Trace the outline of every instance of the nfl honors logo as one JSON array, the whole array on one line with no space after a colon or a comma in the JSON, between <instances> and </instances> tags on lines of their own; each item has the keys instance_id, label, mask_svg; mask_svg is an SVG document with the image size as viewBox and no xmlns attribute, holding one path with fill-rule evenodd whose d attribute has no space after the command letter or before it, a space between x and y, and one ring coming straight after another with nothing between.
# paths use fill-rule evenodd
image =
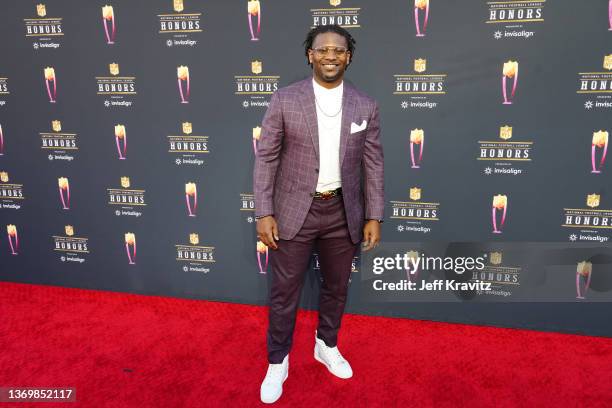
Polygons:
<instances>
[{"instance_id":1,"label":"nfl honors logo","mask_svg":"<svg viewBox=\"0 0 612 408\"><path fill-rule=\"evenodd\" d=\"M121 206L121 210L115 210L115 215L119 216L123 215L139 217L143 215L141 211L137 211L132 207L137 206L144 207L148 205L145 201L146 189L136 189L132 188L130 178L126 176L122 176L120 179L120 188L107 188L108 196L108 204Z\"/></svg>"},{"instance_id":2,"label":"nfl honors logo","mask_svg":"<svg viewBox=\"0 0 612 408\"><path fill-rule=\"evenodd\" d=\"M108 68L109 76L96 76L97 92L98 95L115 95L111 100L107 99L103 102L106 107L113 106L123 106L127 107L132 106L133 101L125 99L127 95L136 95L136 76L119 76L120 72L119 64L114 62L108 64Z\"/></svg>"},{"instance_id":3,"label":"nfl honors logo","mask_svg":"<svg viewBox=\"0 0 612 408\"><path fill-rule=\"evenodd\" d=\"M595 241L604 242L609 241L610 235L602 236L602 232L597 232L596 235L591 235L596 232L591 229L596 228L601 230L598 231L612 230L612 209L594 209L599 207L601 203L601 194L592 193L587 195L586 200L586 206L589 208L564 208L564 221L561 225L562 227L581 228L580 233L572 233L569 237L570 241Z\"/></svg>"},{"instance_id":4,"label":"nfl honors logo","mask_svg":"<svg viewBox=\"0 0 612 408\"><path fill-rule=\"evenodd\" d=\"M58 120L53 120L52 123L52 130L55 132L61 132L62 128L61 126L61 122Z\"/></svg>"},{"instance_id":5,"label":"nfl honors logo","mask_svg":"<svg viewBox=\"0 0 612 408\"><path fill-rule=\"evenodd\" d=\"M176 260L189 263L181 268L186 272L201 272L206 273L210 272L210 269L204 265L206 264L215 263L215 254L214 256L215 247L209 246L200 246L199 234L195 233L189 233L189 244L179 244L175 245L176 251Z\"/></svg>"},{"instance_id":6,"label":"nfl honors logo","mask_svg":"<svg viewBox=\"0 0 612 408\"><path fill-rule=\"evenodd\" d=\"M205 162L196 156L196 154L209 154L208 143L209 136L204 136L192 135L193 129L192 123L187 121L181 123L182 134L167 136L169 153L178 153L181 155L173 159L176 165L201 165Z\"/></svg>"},{"instance_id":7,"label":"nfl honors logo","mask_svg":"<svg viewBox=\"0 0 612 408\"><path fill-rule=\"evenodd\" d=\"M121 186L124 188L129 188L130 186L130 178L125 176L121 177Z\"/></svg>"},{"instance_id":8,"label":"nfl honors logo","mask_svg":"<svg viewBox=\"0 0 612 408\"><path fill-rule=\"evenodd\" d=\"M261 73L262 73L262 62L260 61L255 60L251 62L251 69L252 73L257 75Z\"/></svg>"},{"instance_id":9,"label":"nfl honors logo","mask_svg":"<svg viewBox=\"0 0 612 408\"><path fill-rule=\"evenodd\" d=\"M502 253L500 252L491 252L490 255L490 263L493 265L498 265L502 263Z\"/></svg>"},{"instance_id":10,"label":"nfl honors logo","mask_svg":"<svg viewBox=\"0 0 612 408\"><path fill-rule=\"evenodd\" d=\"M510 141L513 137L513 126L504 125L499 127L498 139L492 140L479 140L477 160L482 161L486 161L482 170L485 175L507 174L514 176L524 174L528 169L523 163L532 162L532 152L534 145L534 141ZM508 167L508 161L514 162L517 167Z\"/></svg>"},{"instance_id":11,"label":"nfl honors logo","mask_svg":"<svg viewBox=\"0 0 612 408\"><path fill-rule=\"evenodd\" d=\"M175 12L179 13L183 11L184 9L184 7L183 0L173 0L173 8Z\"/></svg>"},{"instance_id":12,"label":"nfl honors logo","mask_svg":"<svg viewBox=\"0 0 612 408\"><path fill-rule=\"evenodd\" d=\"M4 171L0 171L0 182L4 183L0 185L0 208L10 208L18 210L22 207L12 201L14 200L21 200L25 199L23 192L23 185L21 184L9 183L9 176L8 172ZM10 206L9 206L5 203L10 203Z\"/></svg>"},{"instance_id":13,"label":"nfl honors logo","mask_svg":"<svg viewBox=\"0 0 612 408\"><path fill-rule=\"evenodd\" d=\"M425 72L426 70L426 59L422 59L420 58L414 60L414 71L420 73Z\"/></svg>"},{"instance_id":14,"label":"nfl honors logo","mask_svg":"<svg viewBox=\"0 0 612 408\"><path fill-rule=\"evenodd\" d=\"M424 73L429 70L427 60L423 58L417 58L413 60L413 72L406 74L393 74L395 87L393 95L420 95L418 96L410 96L405 100L400 103L403 110L409 107L422 108L426 108L430 109L438 106L438 102L431 99L433 95L442 95L446 94L445 85L448 74L440 73Z\"/></svg>"},{"instance_id":15,"label":"nfl honors logo","mask_svg":"<svg viewBox=\"0 0 612 408\"><path fill-rule=\"evenodd\" d=\"M409 197L408 201L390 201L392 209L391 219L408 220L412 220L407 224L401 224L396 227L398 231L411 231L427 233L432 230L423 223L426 221L439 221L439 209L440 203L434 202L425 202L421 201L423 193L421 188L416 186L409 189Z\"/></svg>"},{"instance_id":16,"label":"nfl honors logo","mask_svg":"<svg viewBox=\"0 0 612 408\"><path fill-rule=\"evenodd\" d=\"M46 8L45 4L39 4L36 6L37 14L40 18L41 16L41 18L46 16Z\"/></svg>"},{"instance_id":17,"label":"nfl honors logo","mask_svg":"<svg viewBox=\"0 0 612 408\"><path fill-rule=\"evenodd\" d=\"M599 206L600 204L600 195L598 194L589 194L587 197L587 205L588 207L595 208Z\"/></svg>"},{"instance_id":18,"label":"nfl honors logo","mask_svg":"<svg viewBox=\"0 0 612 408\"><path fill-rule=\"evenodd\" d=\"M500 133L499 135L501 139L506 140L512 138L512 127L510 126L503 126L501 127L500 128Z\"/></svg>"},{"instance_id":19,"label":"nfl honors logo","mask_svg":"<svg viewBox=\"0 0 612 408\"><path fill-rule=\"evenodd\" d=\"M339 8L342 2L341 0L329 0L329 5L333 8L314 8L310 9L312 18L312 23L311 28L322 25L329 25L336 24L344 28L360 28L359 18L361 7L345 7Z\"/></svg>"},{"instance_id":20,"label":"nfl honors logo","mask_svg":"<svg viewBox=\"0 0 612 408\"><path fill-rule=\"evenodd\" d=\"M272 95L278 88L280 76L276 75L271 75L259 76L263 71L263 65L262 61L256 60L252 60L250 64L250 75L235 75L235 95L248 95L252 101L244 100L243 103L243 107L256 106L267 107L268 103L263 100L263 95Z\"/></svg>"},{"instance_id":21,"label":"nfl honors logo","mask_svg":"<svg viewBox=\"0 0 612 408\"><path fill-rule=\"evenodd\" d=\"M612 68L612 54L604 55L602 67L606 71L596 72L578 72L579 87L576 93L579 94L595 94L597 99L601 98L605 99L609 99L609 93L612 92L612 78L611 74ZM599 107L608 108L612 106L608 101L589 100L585 104L585 109L590 109L594 107Z\"/></svg>"},{"instance_id":22,"label":"nfl honors logo","mask_svg":"<svg viewBox=\"0 0 612 408\"><path fill-rule=\"evenodd\" d=\"M77 254L89 254L88 238L84 237L74 237L75 232L73 225L65 225L65 230L64 228L65 235L53 235L54 243L55 244L53 250L70 254L73 256L77 256ZM63 262L76 261L83 262L87 259L79 258L75 259L69 258L62 254L61 260Z\"/></svg>"},{"instance_id":23,"label":"nfl honors logo","mask_svg":"<svg viewBox=\"0 0 612 408\"><path fill-rule=\"evenodd\" d=\"M173 13L161 12L157 16L159 24L158 29L158 34L171 34L172 39L163 40L168 47L177 46L193 46L198 44L198 40L193 37L194 34L202 32L200 21L202 13L191 10L185 14L185 7L182 0L173 0ZM203 3L201 2L192 2L195 3Z\"/></svg>"},{"instance_id":24,"label":"nfl honors logo","mask_svg":"<svg viewBox=\"0 0 612 408\"><path fill-rule=\"evenodd\" d=\"M60 37L64 36L62 21L62 17L48 17L45 4L36 4L36 18L24 18L23 20L25 27L25 38L31 37L36 41L32 43L35 50L42 48L57 48L62 45L58 42Z\"/></svg>"}]
</instances>

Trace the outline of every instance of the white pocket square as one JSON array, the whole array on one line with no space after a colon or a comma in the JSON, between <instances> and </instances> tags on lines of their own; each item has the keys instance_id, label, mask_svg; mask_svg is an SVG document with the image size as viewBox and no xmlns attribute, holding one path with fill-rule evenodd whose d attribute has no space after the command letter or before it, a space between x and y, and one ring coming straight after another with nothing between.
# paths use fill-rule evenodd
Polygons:
<instances>
[{"instance_id":1,"label":"white pocket square","mask_svg":"<svg viewBox=\"0 0 612 408\"><path fill-rule=\"evenodd\" d=\"M358 126L355 122L351 122L350 133L352 134L361 131L365 129L367 125L367 121L365 120L363 120L360 126L359 124Z\"/></svg>"}]
</instances>

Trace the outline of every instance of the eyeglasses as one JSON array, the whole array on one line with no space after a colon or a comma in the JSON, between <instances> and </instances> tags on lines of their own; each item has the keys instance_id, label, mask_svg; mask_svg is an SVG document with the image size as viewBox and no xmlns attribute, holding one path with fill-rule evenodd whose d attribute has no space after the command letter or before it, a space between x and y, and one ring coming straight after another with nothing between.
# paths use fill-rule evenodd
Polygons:
<instances>
[{"instance_id":1,"label":"eyeglasses","mask_svg":"<svg viewBox=\"0 0 612 408\"><path fill-rule=\"evenodd\" d=\"M342 47L321 47L312 49L319 57L323 57L327 55L329 51L333 51L332 52L335 56L340 57L344 56L347 52L348 51L346 48Z\"/></svg>"}]
</instances>

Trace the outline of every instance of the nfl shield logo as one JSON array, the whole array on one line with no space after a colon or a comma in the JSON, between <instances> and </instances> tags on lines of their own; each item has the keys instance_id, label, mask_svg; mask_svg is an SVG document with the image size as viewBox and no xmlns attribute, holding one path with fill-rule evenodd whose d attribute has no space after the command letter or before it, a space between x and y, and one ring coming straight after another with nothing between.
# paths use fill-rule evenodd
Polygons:
<instances>
[{"instance_id":1,"label":"nfl shield logo","mask_svg":"<svg viewBox=\"0 0 612 408\"><path fill-rule=\"evenodd\" d=\"M340 5L341 4L341 0L330 0L330 5L334 7L336 7Z\"/></svg>"},{"instance_id":2,"label":"nfl shield logo","mask_svg":"<svg viewBox=\"0 0 612 408\"><path fill-rule=\"evenodd\" d=\"M39 4L35 7L37 8L37 13L39 17L45 17L46 15L46 6L43 4Z\"/></svg>"},{"instance_id":3,"label":"nfl shield logo","mask_svg":"<svg viewBox=\"0 0 612 408\"><path fill-rule=\"evenodd\" d=\"M587 206L594 208L599 206L600 202L600 195L598 194L591 194L587 196Z\"/></svg>"},{"instance_id":4,"label":"nfl shield logo","mask_svg":"<svg viewBox=\"0 0 612 408\"><path fill-rule=\"evenodd\" d=\"M418 251L411 250L406 253L408 259L410 259L414 260L415 263L419 256L419 255Z\"/></svg>"},{"instance_id":5,"label":"nfl shield logo","mask_svg":"<svg viewBox=\"0 0 612 408\"><path fill-rule=\"evenodd\" d=\"M415 201L421 199L421 189L422 188L414 187L410 189L410 199Z\"/></svg>"},{"instance_id":6,"label":"nfl shield logo","mask_svg":"<svg viewBox=\"0 0 612 408\"><path fill-rule=\"evenodd\" d=\"M506 140L510 139L512 136L512 127L508 126L502 126L504 127L500 127L500 138Z\"/></svg>"},{"instance_id":7,"label":"nfl shield logo","mask_svg":"<svg viewBox=\"0 0 612 408\"><path fill-rule=\"evenodd\" d=\"M415 71L420 73L425 71L426 69L426 59L420 59L420 58L414 60L414 69Z\"/></svg>"},{"instance_id":8,"label":"nfl shield logo","mask_svg":"<svg viewBox=\"0 0 612 408\"><path fill-rule=\"evenodd\" d=\"M3 171L4 172L0 172L0 181L3 182L8 182L9 180L9 178L8 173Z\"/></svg>"},{"instance_id":9,"label":"nfl shield logo","mask_svg":"<svg viewBox=\"0 0 612 408\"><path fill-rule=\"evenodd\" d=\"M256 61L252 61L251 65L251 69L253 74L260 74L262 71L262 62L260 61L254 60Z\"/></svg>"},{"instance_id":10,"label":"nfl shield logo","mask_svg":"<svg viewBox=\"0 0 612 408\"><path fill-rule=\"evenodd\" d=\"M65 228L65 232L67 236L72 236L74 235L74 231L73 226L69 225L66 225Z\"/></svg>"},{"instance_id":11,"label":"nfl shield logo","mask_svg":"<svg viewBox=\"0 0 612 408\"><path fill-rule=\"evenodd\" d=\"M124 188L129 188L130 186L130 181L129 177L121 177L121 186Z\"/></svg>"},{"instance_id":12,"label":"nfl shield logo","mask_svg":"<svg viewBox=\"0 0 612 408\"><path fill-rule=\"evenodd\" d=\"M191 134L192 132L192 123L188 122L183 122L182 125L182 129L184 134Z\"/></svg>"},{"instance_id":13,"label":"nfl shield logo","mask_svg":"<svg viewBox=\"0 0 612 408\"><path fill-rule=\"evenodd\" d=\"M109 69L111 74L114 75L118 75L119 73L119 67L117 63L112 63L110 64L109 65Z\"/></svg>"},{"instance_id":14,"label":"nfl shield logo","mask_svg":"<svg viewBox=\"0 0 612 408\"><path fill-rule=\"evenodd\" d=\"M611 54L604 57L604 61L603 66L605 69L612 70L612 54Z\"/></svg>"},{"instance_id":15,"label":"nfl shield logo","mask_svg":"<svg viewBox=\"0 0 612 408\"><path fill-rule=\"evenodd\" d=\"M199 238L198 234L194 233L191 233L189 237L191 245L197 245L199 242Z\"/></svg>"},{"instance_id":16,"label":"nfl shield logo","mask_svg":"<svg viewBox=\"0 0 612 408\"><path fill-rule=\"evenodd\" d=\"M184 0L174 0L173 3L175 12L181 12L184 10L183 1Z\"/></svg>"},{"instance_id":17,"label":"nfl shield logo","mask_svg":"<svg viewBox=\"0 0 612 408\"><path fill-rule=\"evenodd\" d=\"M61 122L58 120L53 120L52 123L52 130L56 132L60 132L62 128L61 127Z\"/></svg>"},{"instance_id":18,"label":"nfl shield logo","mask_svg":"<svg viewBox=\"0 0 612 408\"><path fill-rule=\"evenodd\" d=\"M494 265L498 265L502 263L502 253L500 252L494 252L490 253L490 263Z\"/></svg>"}]
</instances>

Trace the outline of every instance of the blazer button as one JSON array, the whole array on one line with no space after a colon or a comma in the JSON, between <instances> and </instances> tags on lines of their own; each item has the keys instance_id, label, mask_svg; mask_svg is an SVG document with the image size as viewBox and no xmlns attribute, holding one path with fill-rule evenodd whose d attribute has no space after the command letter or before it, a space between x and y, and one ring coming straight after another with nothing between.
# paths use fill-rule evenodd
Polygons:
<instances>
[{"instance_id":1,"label":"blazer button","mask_svg":"<svg viewBox=\"0 0 612 408\"><path fill-rule=\"evenodd\" d=\"M315 168L315 172L318 173L319 173L319 169L317 168Z\"/></svg>"}]
</instances>

